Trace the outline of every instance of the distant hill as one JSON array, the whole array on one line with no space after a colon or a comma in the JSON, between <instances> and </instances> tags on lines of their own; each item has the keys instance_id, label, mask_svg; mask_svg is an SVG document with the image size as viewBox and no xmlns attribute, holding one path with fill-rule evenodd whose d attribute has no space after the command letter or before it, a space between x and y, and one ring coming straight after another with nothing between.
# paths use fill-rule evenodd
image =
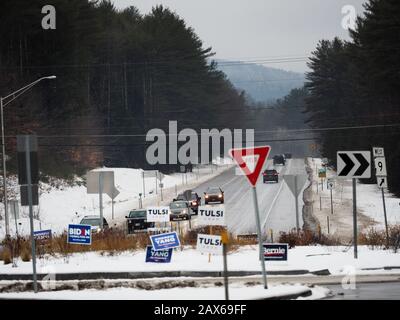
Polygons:
<instances>
[{"instance_id":1,"label":"distant hill","mask_svg":"<svg viewBox=\"0 0 400 320\"><path fill-rule=\"evenodd\" d=\"M222 60L217 59L218 69L224 72L235 87L240 90L245 90L252 100L256 102L266 102L273 103L278 99L282 98L288 94L292 89L302 87L305 80L304 74L282 70L276 68L266 67L262 65L252 64L241 62Z\"/></svg>"}]
</instances>

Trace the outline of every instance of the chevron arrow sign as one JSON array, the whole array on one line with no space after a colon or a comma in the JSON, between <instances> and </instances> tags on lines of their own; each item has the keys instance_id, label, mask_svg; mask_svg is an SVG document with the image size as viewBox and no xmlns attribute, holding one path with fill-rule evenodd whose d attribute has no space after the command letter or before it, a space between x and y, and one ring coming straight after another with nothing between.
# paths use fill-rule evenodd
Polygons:
<instances>
[{"instance_id":1,"label":"chevron arrow sign","mask_svg":"<svg viewBox=\"0 0 400 320\"><path fill-rule=\"evenodd\" d=\"M337 173L338 177L351 178L371 178L371 151L337 151Z\"/></svg>"}]
</instances>

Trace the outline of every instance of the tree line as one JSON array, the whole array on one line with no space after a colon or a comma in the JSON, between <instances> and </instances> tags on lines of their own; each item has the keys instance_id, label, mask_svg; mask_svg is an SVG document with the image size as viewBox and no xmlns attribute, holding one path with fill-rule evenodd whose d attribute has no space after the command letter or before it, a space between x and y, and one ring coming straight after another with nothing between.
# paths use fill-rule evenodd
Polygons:
<instances>
[{"instance_id":1,"label":"tree line","mask_svg":"<svg viewBox=\"0 0 400 320\"><path fill-rule=\"evenodd\" d=\"M154 7L150 13L143 15L134 6L118 11L110 1L65 0L55 0L51 3L56 9L56 29L43 30L41 23L43 16L41 9L48 1L3 0L0 4L0 91L2 96L42 76L56 75L58 79L45 81L6 107L5 114L7 154L11 156L9 166L11 170L15 169L15 134L34 133L39 135L40 157L40 168L44 173L55 176L77 174L99 165L133 167L146 167L145 154L146 145L144 135L151 128L167 129L169 120L177 120L180 128L242 128L246 118L246 105L244 94L236 90L211 59L214 53L211 48L204 48L202 41L188 25L177 14L162 6Z\"/></svg>"},{"instance_id":2,"label":"tree line","mask_svg":"<svg viewBox=\"0 0 400 320\"><path fill-rule=\"evenodd\" d=\"M350 30L351 41L344 41L337 38L330 41L326 40L320 41L309 62L310 71L307 75L307 81L306 88L308 92L305 105L307 118L307 122L312 128L319 129L318 134L321 154L329 159L332 164L336 166L336 151L341 150L371 150L373 146L384 147L388 171L388 180L389 190L400 196L400 168L398 159L400 158L400 41L400 25L398 21L400 14L400 2L396 0L369 0L364 6L365 11L362 17L357 18L355 30ZM375 177L364 181L368 183L376 183Z\"/></svg>"}]
</instances>

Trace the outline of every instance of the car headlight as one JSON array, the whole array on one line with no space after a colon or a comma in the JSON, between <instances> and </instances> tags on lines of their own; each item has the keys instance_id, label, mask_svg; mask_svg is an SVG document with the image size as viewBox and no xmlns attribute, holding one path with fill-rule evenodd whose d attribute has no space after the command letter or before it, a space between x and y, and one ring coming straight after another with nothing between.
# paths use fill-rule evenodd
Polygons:
<instances>
[{"instance_id":1,"label":"car headlight","mask_svg":"<svg viewBox=\"0 0 400 320\"><path fill-rule=\"evenodd\" d=\"M221 198L222 198L222 194L219 194L218 197Z\"/></svg>"},{"instance_id":2,"label":"car headlight","mask_svg":"<svg viewBox=\"0 0 400 320\"><path fill-rule=\"evenodd\" d=\"M205 194L205 198L208 198L210 196L206 195Z\"/></svg>"},{"instance_id":3,"label":"car headlight","mask_svg":"<svg viewBox=\"0 0 400 320\"><path fill-rule=\"evenodd\" d=\"M184 208L183 213L186 214L187 212L186 208L185 210Z\"/></svg>"}]
</instances>

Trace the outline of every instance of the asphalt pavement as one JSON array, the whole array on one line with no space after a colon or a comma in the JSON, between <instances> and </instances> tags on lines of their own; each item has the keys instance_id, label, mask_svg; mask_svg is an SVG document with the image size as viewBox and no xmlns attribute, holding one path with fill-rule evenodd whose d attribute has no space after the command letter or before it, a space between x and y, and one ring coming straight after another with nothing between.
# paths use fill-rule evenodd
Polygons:
<instances>
[{"instance_id":1,"label":"asphalt pavement","mask_svg":"<svg viewBox=\"0 0 400 320\"><path fill-rule=\"evenodd\" d=\"M283 175L288 174L305 174L305 166L304 159L288 159L285 166L279 165L273 166L272 160L268 160L264 166L263 170L275 168L279 173L279 182L263 183L262 177L259 178L256 186L260 212L260 218L264 233L270 234L271 228L274 235L278 235L280 231L288 231L296 227L295 200L293 195L283 180ZM204 200L204 193L208 187L220 187L224 190L227 226L229 231L238 234L256 233L256 227L252 192L250 184L245 176L236 174L236 167L226 171L205 183L201 184L194 189L202 198L202 203ZM302 198L300 195L299 200L299 211L300 227L303 225L301 213L302 203Z\"/></svg>"}]
</instances>

